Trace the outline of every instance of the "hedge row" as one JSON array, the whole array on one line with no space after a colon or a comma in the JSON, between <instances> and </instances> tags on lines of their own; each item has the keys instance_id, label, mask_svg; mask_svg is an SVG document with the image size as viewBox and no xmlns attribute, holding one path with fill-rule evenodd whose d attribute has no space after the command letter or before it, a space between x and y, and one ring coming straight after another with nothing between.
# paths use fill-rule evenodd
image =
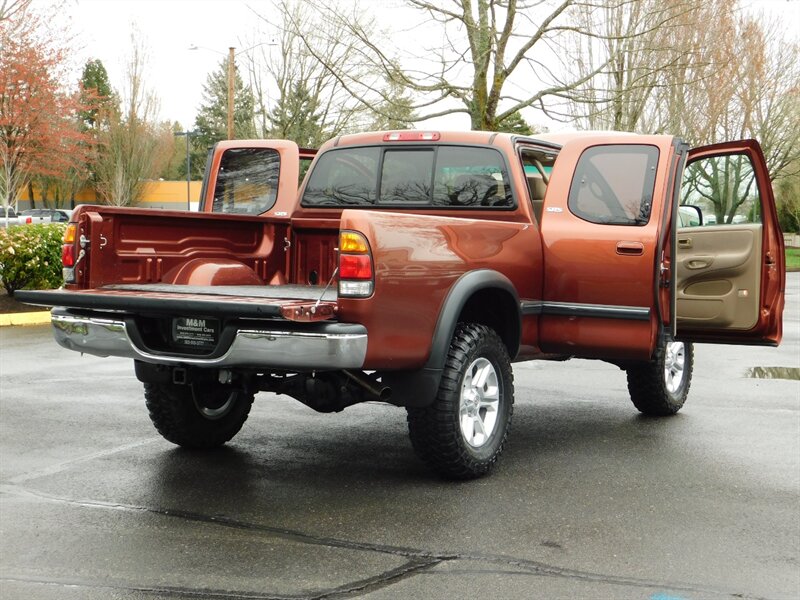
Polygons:
<instances>
[{"instance_id":1,"label":"hedge row","mask_svg":"<svg viewBox=\"0 0 800 600\"><path fill-rule=\"evenodd\" d=\"M56 288L62 285L62 271L61 256L62 240L66 224L40 224L38 225L23 225L0 228L0 280L10 296L18 289L47 289Z\"/></svg>"}]
</instances>

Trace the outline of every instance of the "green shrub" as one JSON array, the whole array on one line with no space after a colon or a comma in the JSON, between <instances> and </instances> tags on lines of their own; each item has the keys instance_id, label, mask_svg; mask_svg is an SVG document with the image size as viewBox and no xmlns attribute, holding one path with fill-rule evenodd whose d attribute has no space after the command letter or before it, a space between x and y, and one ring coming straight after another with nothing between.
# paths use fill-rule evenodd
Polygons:
<instances>
[{"instance_id":1,"label":"green shrub","mask_svg":"<svg viewBox=\"0 0 800 600\"><path fill-rule=\"evenodd\" d=\"M10 296L18 289L47 289L59 287L62 283L62 270L61 257L62 239L66 226L62 224L43 224L39 225L21 225L0 229L0 280Z\"/></svg>"},{"instance_id":2,"label":"green shrub","mask_svg":"<svg viewBox=\"0 0 800 600\"><path fill-rule=\"evenodd\" d=\"M800 201L796 200L789 201L785 199L778 207L778 217L782 231L786 233L800 233Z\"/></svg>"},{"instance_id":3,"label":"green shrub","mask_svg":"<svg viewBox=\"0 0 800 600\"><path fill-rule=\"evenodd\" d=\"M786 233L800 233L800 173L795 175L783 177L775 183L774 188L779 221L782 231Z\"/></svg>"}]
</instances>

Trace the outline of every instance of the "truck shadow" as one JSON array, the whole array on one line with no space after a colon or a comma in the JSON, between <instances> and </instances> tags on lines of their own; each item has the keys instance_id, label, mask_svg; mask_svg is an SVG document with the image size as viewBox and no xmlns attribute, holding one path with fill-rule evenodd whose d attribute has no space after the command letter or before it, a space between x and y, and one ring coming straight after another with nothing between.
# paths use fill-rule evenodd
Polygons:
<instances>
[{"instance_id":1,"label":"truck shadow","mask_svg":"<svg viewBox=\"0 0 800 600\"><path fill-rule=\"evenodd\" d=\"M386 407L366 407L335 415L305 415L295 423L271 431L265 430L258 414L228 446L212 451L195 452L171 448L151 458L150 491L168 502L191 496L225 500L250 496L263 498L279 491L302 495L336 494L336 490L400 490L410 487L468 486L472 484L443 481L430 471L415 455L408 439L404 411ZM573 466L589 468L596 463L606 464L610 460L626 463L636 456L636 462L661 459L683 451L670 440L670 432L687 421L682 415L664 419L642 418L629 406L554 403L548 404L519 403L515 408L514 422L508 445L491 479L525 476L536 481L547 477L551 469Z\"/></svg>"}]
</instances>

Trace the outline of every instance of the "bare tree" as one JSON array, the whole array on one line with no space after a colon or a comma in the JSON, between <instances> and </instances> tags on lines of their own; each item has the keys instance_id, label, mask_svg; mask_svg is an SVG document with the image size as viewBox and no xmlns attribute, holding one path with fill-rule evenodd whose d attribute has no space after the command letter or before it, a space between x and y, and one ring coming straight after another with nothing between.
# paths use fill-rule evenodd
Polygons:
<instances>
[{"instance_id":1,"label":"bare tree","mask_svg":"<svg viewBox=\"0 0 800 600\"><path fill-rule=\"evenodd\" d=\"M716 14L715 20L704 19L696 24L694 34L686 40L701 59L668 73L663 90L656 96L655 103L663 126L681 134L693 145L708 144L733 139L754 137L762 144L772 179L797 175L796 165L800 152L800 140L796 132L800 129L800 46L797 38L791 40L777 23L760 16L740 15L730 9Z\"/></svg>"},{"instance_id":2,"label":"bare tree","mask_svg":"<svg viewBox=\"0 0 800 600\"><path fill-rule=\"evenodd\" d=\"M328 20L307 3L300 0L275 0L274 6L281 19L276 21L266 15L258 14L270 32L278 32L273 43L255 43L249 53L251 83L256 99L259 134L263 137L281 137L295 140L302 146L317 146L327 139L341 133L362 128L370 112L366 106L351 96L338 74L347 70L351 77L359 79L367 75L359 55L358 42L343 26L341 22Z\"/></svg>"},{"instance_id":3,"label":"bare tree","mask_svg":"<svg viewBox=\"0 0 800 600\"><path fill-rule=\"evenodd\" d=\"M606 28L603 38L585 38L574 56L575 67L584 75L596 72L571 99L569 110L559 115L574 118L579 125L590 128L656 132L663 131L683 135L691 144L703 144L744 137L757 137L768 151L771 170L775 174L782 172L796 154L798 138L796 134L798 113L798 43L780 35L781 28L758 17L740 15L737 6L727 0L622 0L609 2L600 8L579 7L576 12L584 30ZM603 63L608 65L604 70L596 68Z\"/></svg>"},{"instance_id":4,"label":"bare tree","mask_svg":"<svg viewBox=\"0 0 800 600\"><path fill-rule=\"evenodd\" d=\"M0 0L0 22L7 21L15 21L15 27L27 27L25 16L34 0Z\"/></svg>"},{"instance_id":5,"label":"bare tree","mask_svg":"<svg viewBox=\"0 0 800 600\"><path fill-rule=\"evenodd\" d=\"M653 130L658 127L658 117L653 111L655 100L675 72L684 72L704 58L698 56L697 44L687 43L697 29L696 20L714 19L723 0L609 0L597 6L582 4L575 6L572 13L576 26L569 53L576 72L589 77L561 102L551 100L546 109L549 115L559 119L571 119L584 128L626 131Z\"/></svg>"},{"instance_id":6,"label":"bare tree","mask_svg":"<svg viewBox=\"0 0 800 600\"><path fill-rule=\"evenodd\" d=\"M551 114L574 119L582 128L675 133L694 146L750 137L760 140L772 178L797 177L796 167L800 149L800 71L797 40L789 39L778 24L740 11L736 4L725 0L624 0L608 2L600 8L576 7L576 14L583 30L605 31L603 38L577 37L574 62L580 74L596 72L565 105L550 107ZM696 197L704 197L713 207L719 223L730 222L748 200L753 174L741 165L709 164L709 172L699 173L691 187ZM597 66L604 62L607 67L598 71Z\"/></svg>"},{"instance_id":7,"label":"bare tree","mask_svg":"<svg viewBox=\"0 0 800 600\"><path fill-rule=\"evenodd\" d=\"M147 63L146 51L134 32L131 36L131 53L127 67L123 89L116 94L122 99L121 104L106 111L101 120L102 124L98 136L98 156L95 163L97 191L104 202L111 205L126 206L136 204L141 198L149 178L155 177L169 156L171 132L168 125L158 124L158 100L156 94L146 86L145 72Z\"/></svg>"},{"instance_id":8,"label":"bare tree","mask_svg":"<svg viewBox=\"0 0 800 600\"><path fill-rule=\"evenodd\" d=\"M310 0L307 4L338 29L344 31L357 42L358 59L355 64L368 66L373 77L353 76L349 66L336 65L316 53L313 41L305 32L297 31L309 52L322 62L348 92L366 106L378 111L392 102L391 85L399 85L415 95L416 121L447 115L460 114L468 115L472 129L497 129L499 123L528 107L541 105L550 96L565 95L592 77L594 73L573 76L569 67L562 59L564 55L562 44L568 31L575 31L567 10L576 0L561 0L555 3L544 0L449 0L445 1L405 0L405 7L415 9L421 20L415 26L399 35L411 50L393 49L390 36L377 36L374 20L364 16L366 11L360 5L347 10L333 2ZM389 87L382 85L385 80L391 82Z\"/></svg>"},{"instance_id":9,"label":"bare tree","mask_svg":"<svg viewBox=\"0 0 800 600\"><path fill-rule=\"evenodd\" d=\"M734 131L742 137L755 137L763 145L772 180L787 176L798 177L800 173L797 169L797 162L800 157L800 50L800 38L787 39L778 23L750 17L741 17L737 23L737 34L738 47L736 53L738 84L732 91L730 111L736 122Z\"/></svg>"},{"instance_id":10,"label":"bare tree","mask_svg":"<svg viewBox=\"0 0 800 600\"><path fill-rule=\"evenodd\" d=\"M797 185L790 181L799 178L800 141L796 132L800 129L800 69L798 65L798 42L781 34L781 28L760 16L742 15L727 10L714 21L705 21L697 29L698 50L705 58L685 70L674 71L658 101L658 107L665 123L681 128L684 137L693 145L708 144L732 139L755 138L761 143L772 180L790 179L789 184L778 186L778 190L792 190ZM733 169L728 166L723 170L729 181L721 185L712 169L703 176L715 184L710 188L720 190L709 199L719 223L731 221L749 192L746 188L753 175L745 169Z\"/></svg>"},{"instance_id":11,"label":"bare tree","mask_svg":"<svg viewBox=\"0 0 800 600\"><path fill-rule=\"evenodd\" d=\"M7 20L16 19L25 13L32 2L32 0L0 0L0 22Z\"/></svg>"}]
</instances>

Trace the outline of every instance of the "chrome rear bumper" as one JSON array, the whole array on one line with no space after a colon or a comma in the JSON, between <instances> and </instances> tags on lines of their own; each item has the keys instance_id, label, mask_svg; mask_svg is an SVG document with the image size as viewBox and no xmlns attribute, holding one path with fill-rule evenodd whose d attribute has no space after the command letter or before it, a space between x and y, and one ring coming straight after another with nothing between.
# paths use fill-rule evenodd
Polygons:
<instances>
[{"instance_id":1,"label":"chrome rear bumper","mask_svg":"<svg viewBox=\"0 0 800 600\"><path fill-rule=\"evenodd\" d=\"M166 354L139 347L133 340L125 320L121 318L77 315L56 307L50 315L56 341L67 349L98 356L119 356L156 364L191 365L210 367L243 367L306 371L361 368L364 362L367 346L367 331L362 325L328 323L301 331L240 328L227 350L219 356L207 357L188 354L184 355Z\"/></svg>"}]
</instances>

